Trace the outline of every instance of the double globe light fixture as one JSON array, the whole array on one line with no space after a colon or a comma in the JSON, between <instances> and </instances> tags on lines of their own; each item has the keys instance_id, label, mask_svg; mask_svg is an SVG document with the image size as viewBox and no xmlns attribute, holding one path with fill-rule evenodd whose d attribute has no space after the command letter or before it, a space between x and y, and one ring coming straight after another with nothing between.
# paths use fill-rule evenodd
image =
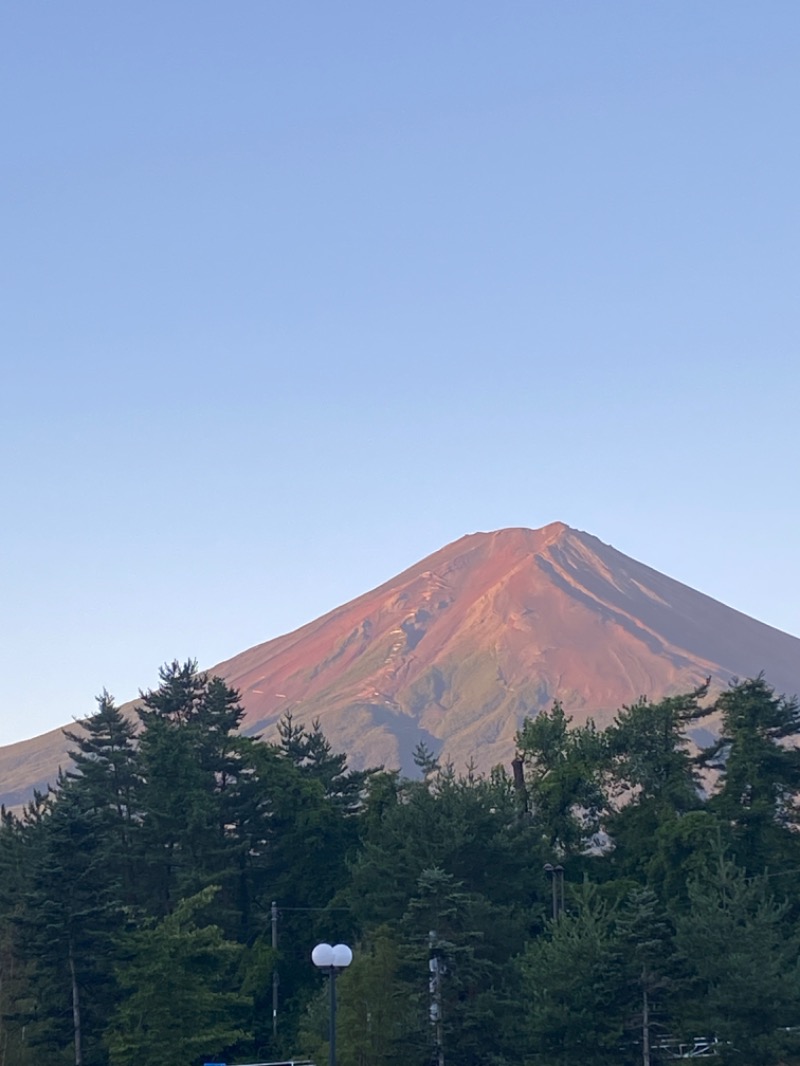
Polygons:
<instances>
[{"instance_id":1,"label":"double globe light fixture","mask_svg":"<svg viewBox=\"0 0 800 1066\"><path fill-rule=\"evenodd\" d=\"M352 961L352 950L346 944L339 944L332 946L326 943L320 943L312 950L312 961L317 967L326 971L332 968L337 971L346 968Z\"/></svg>"},{"instance_id":2,"label":"double globe light fixture","mask_svg":"<svg viewBox=\"0 0 800 1066\"><path fill-rule=\"evenodd\" d=\"M315 966L329 975L330 1010L329 1027L329 1066L336 1066L336 999L335 982L337 974L351 964L353 956L350 947L344 944L331 945L326 943L320 943L312 950L312 960Z\"/></svg>"}]
</instances>

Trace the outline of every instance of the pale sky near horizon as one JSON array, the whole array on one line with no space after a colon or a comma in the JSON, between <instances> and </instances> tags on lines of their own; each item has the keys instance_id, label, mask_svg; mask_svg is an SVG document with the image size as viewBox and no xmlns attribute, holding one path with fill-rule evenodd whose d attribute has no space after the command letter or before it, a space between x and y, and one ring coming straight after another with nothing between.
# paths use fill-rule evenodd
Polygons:
<instances>
[{"instance_id":1,"label":"pale sky near horizon","mask_svg":"<svg viewBox=\"0 0 800 1066\"><path fill-rule=\"evenodd\" d=\"M501 2L307 3L295 0L113 4L74 0L0 7L0 370L0 553L1 743L12 743L88 714L104 686L122 703L156 682L159 663L194 656L205 667L312 620L468 532L563 521L770 625L800 635L798 448L800 225L800 4L705 0Z\"/></svg>"}]
</instances>

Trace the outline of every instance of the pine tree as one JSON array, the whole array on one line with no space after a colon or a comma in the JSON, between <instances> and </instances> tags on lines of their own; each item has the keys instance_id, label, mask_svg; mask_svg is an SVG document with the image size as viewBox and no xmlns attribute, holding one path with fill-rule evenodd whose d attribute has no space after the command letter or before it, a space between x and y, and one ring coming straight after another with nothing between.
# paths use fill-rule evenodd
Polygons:
<instances>
[{"instance_id":1,"label":"pine tree","mask_svg":"<svg viewBox=\"0 0 800 1066\"><path fill-rule=\"evenodd\" d=\"M116 706L112 697L105 690L98 700L98 708L95 714L80 723L80 731L65 731L65 735L76 746L69 752L74 767L66 772L65 781L81 798L81 804L97 816L98 832L102 835L106 878L116 878L126 902L132 903L135 897L136 865L134 850L134 839L137 823L135 798L138 776L134 725Z\"/></svg>"},{"instance_id":2,"label":"pine tree","mask_svg":"<svg viewBox=\"0 0 800 1066\"><path fill-rule=\"evenodd\" d=\"M716 707L722 716L722 731L717 741L703 752L704 764L720 773L720 780L711 807L732 830L734 854L749 873L759 873L769 866L779 865L785 858L797 856L797 834L787 831L798 824L800 792L800 751L790 743L800 737L800 702L781 696L760 676L734 685L719 697Z\"/></svg>"},{"instance_id":3,"label":"pine tree","mask_svg":"<svg viewBox=\"0 0 800 1066\"><path fill-rule=\"evenodd\" d=\"M137 798L140 822L139 843L145 865L143 902L153 914L167 915L180 899L212 883L222 886L229 901L237 894L243 844L241 832L243 793L252 770L252 740L239 736L236 731L244 713L237 693L220 680L198 672L194 660L181 664L176 661L162 668L160 688L144 694L139 712L142 722L138 760L140 775Z\"/></svg>"},{"instance_id":4,"label":"pine tree","mask_svg":"<svg viewBox=\"0 0 800 1066\"><path fill-rule=\"evenodd\" d=\"M669 1032L669 1019L666 1012L666 999L673 985L669 972L673 969L673 931L666 914L662 911L657 895L650 888L637 888L630 893L617 917L616 928L630 987L634 991L630 1025L640 1033L641 1060L642 1066L651 1066L655 1036Z\"/></svg>"},{"instance_id":5,"label":"pine tree","mask_svg":"<svg viewBox=\"0 0 800 1066\"><path fill-rule=\"evenodd\" d=\"M666 698L656 703L643 698L631 706L623 707L605 734L611 777L616 794L639 803L678 813L698 808L700 782L688 732L695 723L712 713L714 707L701 707L700 702L708 693L709 681L690 693Z\"/></svg>"},{"instance_id":6,"label":"pine tree","mask_svg":"<svg viewBox=\"0 0 800 1066\"><path fill-rule=\"evenodd\" d=\"M629 1009L629 993L614 910L588 882L579 890L569 913L550 923L548 934L531 941L520 962L526 1020L526 1054L522 1060L534 1066L615 1066L623 1060Z\"/></svg>"},{"instance_id":7,"label":"pine tree","mask_svg":"<svg viewBox=\"0 0 800 1066\"><path fill-rule=\"evenodd\" d=\"M326 798L332 801L346 813L351 814L360 812L367 780L378 770L351 771L347 766L347 756L342 753L334 753L331 744L323 732L319 719L314 719L310 730L300 723L296 724L290 711L278 722L279 750L306 775L322 785Z\"/></svg>"},{"instance_id":8,"label":"pine tree","mask_svg":"<svg viewBox=\"0 0 800 1066\"><path fill-rule=\"evenodd\" d=\"M420 741L415 748L413 755L413 761L420 771L422 776L426 780L440 772L442 768L440 762L433 752L424 741Z\"/></svg>"},{"instance_id":9,"label":"pine tree","mask_svg":"<svg viewBox=\"0 0 800 1066\"><path fill-rule=\"evenodd\" d=\"M565 713L560 703L556 702L551 710L542 712L534 719L526 718L516 739L519 756L523 762L528 800L533 821L551 853L560 858L566 855L579 853L596 833L605 800L600 784L604 756L603 739L590 720L584 727L571 728L571 720Z\"/></svg>"},{"instance_id":10,"label":"pine tree","mask_svg":"<svg viewBox=\"0 0 800 1066\"><path fill-rule=\"evenodd\" d=\"M58 788L24 825L28 851L29 877L24 903L16 919L20 954L31 966L33 1001L30 1008L29 1039L43 1054L66 1053L75 1066L103 1066L106 1060L102 1042L102 1029L116 993L113 977L113 937L123 918L120 886L109 857L103 819L74 781L61 777Z\"/></svg>"},{"instance_id":11,"label":"pine tree","mask_svg":"<svg viewBox=\"0 0 800 1066\"><path fill-rule=\"evenodd\" d=\"M327 793L323 781L276 746L258 743L252 750L252 771L244 794L248 803L239 833L245 847L241 854L243 894L247 896L249 918L240 935L250 944L248 955L253 1004L254 1055L271 1060L293 1051L292 1042L301 1008L315 986L316 974L307 956L316 941L338 936L353 942L354 924L346 911L326 911L349 881L348 864L357 845L358 819ZM271 1028L271 980L274 972L279 977L280 1005L277 1042L273 1038ZM271 951L271 901L278 903L278 952ZM269 965L268 983L254 984L251 975Z\"/></svg>"},{"instance_id":12,"label":"pine tree","mask_svg":"<svg viewBox=\"0 0 800 1066\"><path fill-rule=\"evenodd\" d=\"M29 1045L26 1028L33 1015L35 1003L35 979L32 960L27 957L23 949L21 924L29 914L32 866L31 857L32 833L14 813L3 809L0 818L0 1063L18 1066L36 1066L35 1052ZM42 796L30 806L37 807L44 801ZM29 826L37 817L31 809Z\"/></svg>"},{"instance_id":13,"label":"pine tree","mask_svg":"<svg viewBox=\"0 0 800 1066\"><path fill-rule=\"evenodd\" d=\"M218 1058L246 1036L242 1023L246 1015L246 1001L236 986L241 947L224 939L218 926L201 923L201 913L212 901L216 891L212 886L193 897L181 901L172 913L159 922L124 935L120 945L124 960L118 967L117 978L124 995L112 1018L107 1034L111 1066L139 1066L143 1063L187 1063Z\"/></svg>"},{"instance_id":14,"label":"pine tree","mask_svg":"<svg viewBox=\"0 0 800 1066\"><path fill-rule=\"evenodd\" d=\"M798 1053L798 1042L794 1028L800 1013L800 937L786 922L787 906L775 900L767 877L752 877L717 850L704 873L697 876L689 887L691 910L677 919L677 944L695 982L683 1004L683 1031L718 1038L724 1060L743 1061L754 1066L774 1066L790 1052Z\"/></svg>"},{"instance_id":15,"label":"pine tree","mask_svg":"<svg viewBox=\"0 0 800 1066\"><path fill-rule=\"evenodd\" d=\"M714 710L700 705L708 690L707 683L690 693L668 698L655 703L643 698L634 705L622 708L604 735L607 764L605 784L610 806L603 825L615 846L611 861L619 876L632 875L657 887L665 876L657 857L665 836L671 834L674 822L702 808L701 787L696 757L692 751L689 729Z\"/></svg>"},{"instance_id":16,"label":"pine tree","mask_svg":"<svg viewBox=\"0 0 800 1066\"><path fill-rule=\"evenodd\" d=\"M508 954L508 938L516 933L509 915L478 893L466 891L461 883L438 867L423 870L401 925L405 941L405 978L409 991L409 1001L416 1004L417 1024L411 1023L403 1038L410 1062L415 1054L420 1065L432 1061L461 1063L465 1066L479 1066L491 1056L494 1063L513 1061L513 1008L504 977Z\"/></svg>"}]
</instances>

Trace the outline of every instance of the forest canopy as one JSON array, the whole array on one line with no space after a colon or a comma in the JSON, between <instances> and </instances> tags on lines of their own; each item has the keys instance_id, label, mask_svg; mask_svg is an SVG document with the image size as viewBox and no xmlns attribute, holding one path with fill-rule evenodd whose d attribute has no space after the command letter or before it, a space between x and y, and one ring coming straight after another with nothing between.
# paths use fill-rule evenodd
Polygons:
<instances>
[{"instance_id":1,"label":"forest canopy","mask_svg":"<svg viewBox=\"0 0 800 1066\"><path fill-rule=\"evenodd\" d=\"M309 959L315 943L343 941L353 946L354 963L338 977L339 1066L575 1066L654 1064L705 1044L721 1061L756 1066L800 1061L800 770L798 701L776 694L763 676L735 683L713 700L707 689L621 708L609 727L574 726L560 704L522 723L514 765L484 775L440 763L420 744L413 780L382 768L352 771L315 723L283 718L275 743L242 735L240 695L223 681L177 661L162 667L159 687L144 694L134 722L103 692L95 714L70 733L72 766L21 812L2 811L0 838L0 1066L143 1066L270 1061L292 1056L327 1062L327 1000L323 979ZM707 718L717 739L705 748L692 743L693 730Z\"/></svg>"}]
</instances>

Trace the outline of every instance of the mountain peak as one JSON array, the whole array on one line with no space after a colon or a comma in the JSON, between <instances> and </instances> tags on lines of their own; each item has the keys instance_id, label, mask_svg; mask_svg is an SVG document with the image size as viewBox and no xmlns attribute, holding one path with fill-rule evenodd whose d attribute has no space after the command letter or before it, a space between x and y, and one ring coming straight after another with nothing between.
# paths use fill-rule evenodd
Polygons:
<instances>
[{"instance_id":1,"label":"mountain peak","mask_svg":"<svg viewBox=\"0 0 800 1066\"><path fill-rule=\"evenodd\" d=\"M468 540L474 537L481 538L486 538L503 543L524 544L532 550L559 539L565 535L576 532L563 522L556 521L536 529L525 527L507 527L491 531L475 533L452 543L457 544L464 540Z\"/></svg>"},{"instance_id":2,"label":"mountain peak","mask_svg":"<svg viewBox=\"0 0 800 1066\"><path fill-rule=\"evenodd\" d=\"M537 530L514 528L470 534L444 547L373 590L290 633L251 648L211 669L239 690L245 710L243 730L270 738L287 710L306 725L317 717L336 750L346 751L353 767L382 764L412 771L412 751L422 739L434 753L462 768L471 759L482 770L513 757L516 732L525 716L534 716L558 698L577 724L592 716L602 725L621 707L645 695L654 699L694 688L711 675L717 685L763 671L778 691L795 692L800 688L800 640L745 616L619 552L593 536L556 521ZM18 802L24 792L54 780L67 744L58 732L0 750L0 766L7 802Z\"/></svg>"}]
</instances>

